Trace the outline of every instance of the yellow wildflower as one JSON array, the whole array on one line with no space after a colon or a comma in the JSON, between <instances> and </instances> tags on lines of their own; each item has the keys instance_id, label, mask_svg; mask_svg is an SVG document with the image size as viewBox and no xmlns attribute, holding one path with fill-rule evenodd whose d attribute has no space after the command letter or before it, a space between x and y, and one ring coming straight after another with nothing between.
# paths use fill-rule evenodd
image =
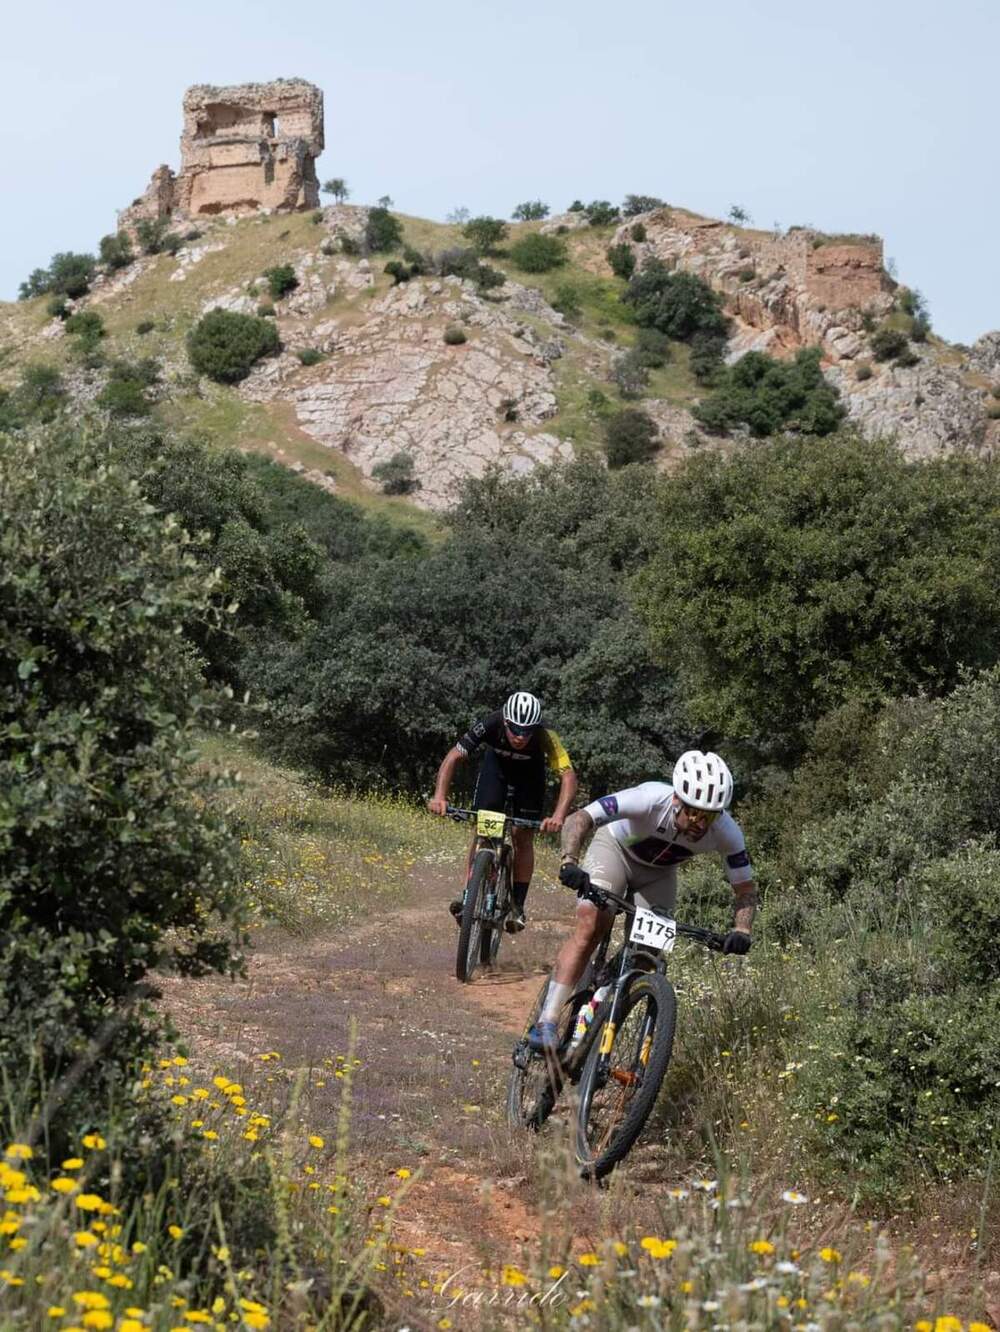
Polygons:
<instances>
[{"instance_id":1,"label":"yellow wildflower","mask_svg":"<svg viewBox=\"0 0 1000 1332\"><path fill-rule=\"evenodd\" d=\"M400 1168L394 1173L401 1179L405 1180L411 1177L411 1171L406 1168Z\"/></svg>"},{"instance_id":2,"label":"yellow wildflower","mask_svg":"<svg viewBox=\"0 0 1000 1332\"><path fill-rule=\"evenodd\" d=\"M628 1246L624 1243L620 1241L612 1241L612 1248L618 1257L625 1257L628 1253Z\"/></svg>"},{"instance_id":3,"label":"yellow wildflower","mask_svg":"<svg viewBox=\"0 0 1000 1332\"><path fill-rule=\"evenodd\" d=\"M146 1325L137 1319L133 1318L125 1318L119 1324L118 1332L148 1332Z\"/></svg>"},{"instance_id":4,"label":"yellow wildflower","mask_svg":"<svg viewBox=\"0 0 1000 1332\"><path fill-rule=\"evenodd\" d=\"M750 1251L759 1255L767 1256L775 1253L775 1246L770 1242L764 1239L759 1239L750 1243L748 1247Z\"/></svg>"},{"instance_id":5,"label":"yellow wildflower","mask_svg":"<svg viewBox=\"0 0 1000 1332\"><path fill-rule=\"evenodd\" d=\"M391 1205L391 1199L388 1195L384 1195L377 1198L377 1203L383 1207L387 1207Z\"/></svg>"},{"instance_id":6,"label":"yellow wildflower","mask_svg":"<svg viewBox=\"0 0 1000 1332\"><path fill-rule=\"evenodd\" d=\"M131 1246L133 1253L138 1254L146 1252L148 1246L144 1242L136 1241Z\"/></svg>"},{"instance_id":7,"label":"yellow wildflower","mask_svg":"<svg viewBox=\"0 0 1000 1332\"><path fill-rule=\"evenodd\" d=\"M316 1149L322 1149L325 1145L324 1139L318 1135L310 1135L308 1141L310 1146Z\"/></svg>"},{"instance_id":8,"label":"yellow wildflower","mask_svg":"<svg viewBox=\"0 0 1000 1332\"><path fill-rule=\"evenodd\" d=\"M243 1315L244 1322L252 1329L265 1329L269 1327L270 1320L266 1312L245 1312Z\"/></svg>"},{"instance_id":9,"label":"yellow wildflower","mask_svg":"<svg viewBox=\"0 0 1000 1332\"><path fill-rule=\"evenodd\" d=\"M842 1256L839 1250L829 1246L822 1249L819 1255L822 1261L832 1264L840 1263ZM950 1330L938 1329L938 1332L950 1332ZM961 1326L960 1326L953 1332L961 1332Z\"/></svg>"},{"instance_id":10,"label":"yellow wildflower","mask_svg":"<svg viewBox=\"0 0 1000 1332\"><path fill-rule=\"evenodd\" d=\"M103 1201L98 1194L85 1193L78 1196L75 1200L76 1207L84 1211L100 1211L103 1207Z\"/></svg>"},{"instance_id":11,"label":"yellow wildflower","mask_svg":"<svg viewBox=\"0 0 1000 1332\"><path fill-rule=\"evenodd\" d=\"M934 1332L962 1332L962 1325L961 1320L953 1316L942 1316L935 1320Z\"/></svg>"},{"instance_id":12,"label":"yellow wildflower","mask_svg":"<svg viewBox=\"0 0 1000 1332\"><path fill-rule=\"evenodd\" d=\"M85 1328L99 1329L112 1329L114 1321L113 1315L109 1311L102 1309L94 1309L85 1313L81 1320Z\"/></svg>"},{"instance_id":13,"label":"yellow wildflower","mask_svg":"<svg viewBox=\"0 0 1000 1332\"><path fill-rule=\"evenodd\" d=\"M502 1283L507 1286L518 1287L525 1285L527 1282L527 1276L516 1267L511 1265L504 1265L502 1275Z\"/></svg>"},{"instance_id":14,"label":"yellow wildflower","mask_svg":"<svg viewBox=\"0 0 1000 1332\"><path fill-rule=\"evenodd\" d=\"M673 1239L664 1240L651 1236L646 1236L641 1241L641 1247L647 1251L651 1257L656 1259L669 1257L677 1247L677 1241Z\"/></svg>"},{"instance_id":15,"label":"yellow wildflower","mask_svg":"<svg viewBox=\"0 0 1000 1332\"><path fill-rule=\"evenodd\" d=\"M93 1310L106 1310L111 1306L108 1299L103 1293L91 1291L81 1291L73 1294L73 1299L80 1307Z\"/></svg>"},{"instance_id":16,"label":"yellow wildflower","mask_svg":"<svg viewBox=\"0 0 1000 1332\"><path fill-rule=\"evenodd\" d=\"M62 1170L72 1170L82 1168L84 1162L82 1158L72 1157L65 1160L61 1163Z\"/></svg>"},{"instance_id":17,"label":"yellow wildflower","mask_svg":"<svg viewBox=\"0 0 1000 1332\"><path fill-rule=\"evenodd\" d=\"M167 1228L170 1235L174 1240L178 1240L183 1236L184 1232L182 1228L174 1224L172 1224Z\"/></svg>"},{"instance_id":18,"label":"yellow wildflower","mask_svg":"<svg viewBox=\"0 0 1000 1332\"><path fill-rule=\"evenodd\" d=\"M83 1248L92 1247L98 1244L98 1238L89 1231L80 1231L75 1233L74 1240L77 1246Z\"/></svg>"},{"instance_id":19,"label":"yellow wildflower","mask_svg":"<svg viewBox=\"0 0 1000 1332\"><path fill-rule=\"evenodd\" d=\"M60 1318L66 1315L66 1309L62 1306L52 1305L47 1310L47 1316L54 1318Z\"/></svg>"},{"instance_id":20,"label":"yellow wildflower","mask_svg":"<svg viewBox=\"0 0 1000 1332\"><path fill-rule=\"evenodd\" d=\"M589 1252L580 1255L577 1261L582 1266L589 1267L598 1265L600 1260L597 1254Z\"/></svg>"},{"instance_id":21,"label":"yellow wildflower","mask_svg":"<svg viewBox=\"0 0 1000 1332\"><path fill-rule=\"evenodd\" d=\"M548 1270L548 1276L553 1279L557 1279L563 1276L566 1270L566 1269L558 1265L553 1265Z\"/></svg>"},{"instance_id":22,"label":"yellow wildflower","mask_svg":"<svg viewBox=\"0 0 1000 1332\"><path fill-rule=\"evenodd\" d=\"M20 1160L24 1161L32 1159L34 1155L32 1147L28 1144L16 1143L10 1143L5 1150L5 1156L10 1160Z\"/></svg>"},{"instance_id":23,"label":"yellow wildflower","mask_svg":"<svg viewBox=\"0 0 1000 1332\"><path fill-rule=\"evenodd\" d=\"M64 1176L60 1176L52 1180L50 1185L55 1191L63 1193L68 1193L76 1191L79 1186L77 1181L71 1178Z\"/></svg>"},{"instance_id":24,"label":"yellow wildflower","mask_svg":"<svg viewBox=\"0 0 1000 1332\"><path fill-rule=\"evenodd\" d=\"M84 1136L82 1140L83 1146L90 1150L104 1150L107 1145L105 1139L98 1133L92 1133Z\"/></svg>"},{"instance_id":25,"label":"yellow wildflower","mask_svg":"<svg viewBox=\"0 0 1000 1332\"><path fill-rule=\"evenodd\" d=\"M190 1310L183 1313L183 1317L188 1323L211 1324L212 1318L210 1314L201 1310Z\"/></svg>"}]
</instances>

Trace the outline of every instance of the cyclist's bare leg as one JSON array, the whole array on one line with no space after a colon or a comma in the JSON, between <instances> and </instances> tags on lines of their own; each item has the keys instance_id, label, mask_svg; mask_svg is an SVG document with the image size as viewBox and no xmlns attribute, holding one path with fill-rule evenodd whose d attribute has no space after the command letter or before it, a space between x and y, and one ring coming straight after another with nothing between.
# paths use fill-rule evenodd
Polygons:
<instances>
[{"instance_id":1,"label":"cyclist's bare leg","mask_svg":"<svg viewBox=\"0 0 1000 1332\"><path fill-rule=\"evenodd\" d=\"M553 972L553 981L573 988L581 977L596 946L613 924L614 911L601 911L590 901L580 901L577 906L573 932L560 949Z\"/></svg>"},{"instance_id":2,"label":"cyclist's bare leg","mask_svg":"<svg viewBox=\"0 0 1000 1332\"><path fill-rule=\"evenodd\" d=\"M517 827L512 830L512 836L514 849L513 868L513 878L514 882L529 884L533 873L534 861L534 829Z\"/></svg>"}]
</instances>

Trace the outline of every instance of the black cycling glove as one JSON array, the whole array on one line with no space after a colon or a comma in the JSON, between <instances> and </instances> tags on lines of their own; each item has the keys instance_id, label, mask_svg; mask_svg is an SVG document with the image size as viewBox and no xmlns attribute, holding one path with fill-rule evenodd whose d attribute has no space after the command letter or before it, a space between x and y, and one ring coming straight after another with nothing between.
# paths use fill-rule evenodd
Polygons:
<instances>
[{"instance_id":1,"label":"black cycling glove","mask_svg":"<svg viewBox=\"0 0 1000 1332\"><path fill-rule=\"evenodd\" d=\"M750 935L742 931L732 930L726 934L723 941L722 950L723 954L744 955L749 952L752 941Z\"/></svg>"},{"instance_id":2,"label":"black cycling glove","mask_svg":"<svg viewBox=\"0 0 1000 1332\"><path fill-rule=\"evenodd\" d=\"M559 872L559 878L561 883L579 893L584 892L590 887L590 877L588 873L575 863L568 861L561 865Z\"/></svg>"}]
</instances>

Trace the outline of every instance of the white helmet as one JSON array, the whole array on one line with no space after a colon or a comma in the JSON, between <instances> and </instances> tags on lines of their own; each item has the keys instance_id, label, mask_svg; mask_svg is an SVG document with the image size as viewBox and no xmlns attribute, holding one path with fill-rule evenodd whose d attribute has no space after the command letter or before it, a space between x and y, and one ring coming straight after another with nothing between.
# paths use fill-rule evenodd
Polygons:
<instances>
[{"instance_id":1,"label":"white helmet","mask_svg":"<svg viewBox=\"0 0 1000 1332\"><path fill-rule=\"evenodd\" d=\"M676 793L687 805L695 808L718 812L726 809L731 802L733 790L733 778L725 762L716 753L694 750L686 752L678 759L673 772L673 786Z\"/></svg>"},{"instance_id":2,"label":"white helmet","mask_svg":"<svg viewBox=\"0 0 1000 1332\"><path fill-rule=\"evenodd\" d=\"M538 725L541 719L541 705L539 701L532 693L521 691L510 695L503 706L503 719L513 726L526 728Z\"/></svg>"}]
</instances>

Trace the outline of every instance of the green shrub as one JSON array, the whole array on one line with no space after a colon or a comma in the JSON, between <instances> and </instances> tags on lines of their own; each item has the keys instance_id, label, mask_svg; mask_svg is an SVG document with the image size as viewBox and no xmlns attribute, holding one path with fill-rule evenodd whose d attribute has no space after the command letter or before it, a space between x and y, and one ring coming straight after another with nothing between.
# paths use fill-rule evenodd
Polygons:
<instances>
[{"instance_id":1,"label":"green shrub","mask_svg":"<svg viewBox=\"0 0 1000 1332\"><path fill-rule=\"evenodd\" d=\"M693 335L690 341L689 367L696 381L702 385L713 385L722 370L727 344L727 337L710 333L699 332Z\"/></svg>"},{"instance_id":2,"label":"green shrub","mask_svg":"<svg viewBox=\"0 0 1000 1332\"><path fill-rule=\"evenodd\" d=\"M136 326L135 332L140 336L144 336L155 329L154 321L146 319L139 322Z\"/></svg>"},{"instance_id":3,"label":"green shrub","mask_svg":"<svg viewBox=\"0 0 1000 1332\"><path fill-rule=\"evenodd\" d=\"M278 350L279 339L276 327L262 319L216 308L203 316L187 336L187 347L189 359L195 371L221 383L235 383L245 378L256 361Z\"/></svg>"},{"instance_id":4,"label":"green shrub","mask_svg":"<svg viewBox=\"0 0 1000 1332\"><path fill-rule=\"evenodd\" d=\"M621 209L622 215L626 218L634 217L640 214L656 210L664 206L664 201L655 196L649 196L638 194L627 194Z\"/></svg>"},{"instance_id":5,"label":"green shrub","mask_svg":"<svg viewBox=\"0 0 1000 1332\"><path fill-rule=\"evenodd\" d=\"M503 285L506 280L504 274L488 265L481 263L475 250L466 248L455 248L441 252L433 262L433 268L442 276L455 275L475 283L479 290L484 291Z\"/></svg>"},{"instance_id":6,"label":"green shrub","mask_svg":"<svg viewBox=\"0 0 1000 1332\"><path fill-rule=\"evenodd\" d=\"M748 266L741 269L737 275L740 282L747 283L753 280L756 275L755 269L751 266Z\"/></svg>"},{"instance_id":7,"label":"green shrub","mask_svg":"<svg viewBox=\"0 0 1000 1332\"><path fill-rule=\"evenodd\" d=\"M315 348L311 347L297 349L296 354L299 361L303 366L312 366L324 360L322 352Z\"/></svg>"},{"instance_id":8,"label":"green shrub","mask_svg":"<svg viewBox=\"0 0 1000 1332\"><path fill-rule=\"evenodd\" d=\"M289 264L283 264L264 270L263 277L267 280L269 292L273 301L278 300L298 286L298 280L293 266Z\"/></svg>"},{"instance_id":9,"label":"green shrub","mask_svg":"<svg viewBox=\"0 0 1000 1332\"><path fill-rule=\"evenodd\" d=\"M586 206L584 210L592 227L600 227L612 225L619 220L619 209L607 200L595 200Z\"/></svg>"},{"instance_id":10,"label":"green shrub","mask_svg":"<svg viewBox=\"0 0 1000 1332\"><path fill-rule=\"evenodd\" d=\"M859 382L863 382L872 378L873 374L873 370L869 362L858 362L855 368L855 379Z\"/></svg>"},{"instance_id":11,"label":"green shrub","mask_svg":"<svg viewBox=\"0 0 1000 1332\"><path fill-rule=\"evenodd\" d=\"M630 235L633 241L640 243L644 242L647 238L647 231L645 226L642 222L637 222L632 225L630 229Z\"/></svg>"},{"instance_id":12,"label":"green shrub","mask_svg":"<svg viewBox=\"0 0 1000 1332\"><path fill-rule=\"evenodd\" d=\"M512 213L513 221L532 221L541 220L547 217L550 211L549 205L539 200L522 202L516 206Z\"/></svg>"},{"instance_id":13,"label":"green shrub","mask_svg":"<svg viewBox=\"0 0 1000 1332\"><path fill-rule=\"evenodd\" d=\"M900 330L891 328L880 328L871 337L871 348L874 358L879 361L884 361L897 357L907 349L908 340L907 335Z\"/></svg>"},{"instance_id":14,"label":"green shrub","mask_svg":"<svg viewBox=\"0 0 1000 1332\"><path fill-rule=\"evenodd\" d=\"M986 414L988 419L995 420L1000 419L1000 403L995 403L989 405L986 409Z\"/></svg>"},{"instance_id":15,"label":"green shrub","mask_svg":"<svg viewBox=\"0 0 1000 1332\"><path fill-rule=\"evenodd\" d=\"M611 268L616 276L627 281L634 273L636 266L636 260L634 252L629 244L623 242L609 247L606 252L606 257Z\"/></svg>"},{"instance_id":16,"label":"green shrub","mask_svg":"<svg viewBox=\"0 0 1000 1332\"><path fill-rule=\"evenodd\" d=\"M467 336L463 328L457 325L451 325L446 328L443 335L444 342L448 345L455 346L464 344L467 340Z\"/></svg>"},{"instance_id":17,"label":"green shrub","mask_svg":"<svg viewBox=\"0 0 1000 1332\"><path fill-rule=\"evenodd\" d=\"M45 423L52 422L66 402L66 391L61 375L55 367L42 363L30 363L24 367L19 384L7 401L6 408L7 428L16 428L34 421Z\"/></svg>"},{"instance_id":18,"label":"green shrub","mask_svg":"<svg viewBox=\"0 0 1000 1332\"><path fill-rule=\"evenodd\" d=\"M1000 652L1000 604L994 592L1000 573L1000 548L988 516L1000 495L1000 469L963 459L909 462L891 445L836 434L821 442L789 436L738 452L728 461L704 453L688 458L660 495L660 517L653 536L659 549L638 590L638 603L658 653L684 670L699 725L746 737L759 737L768 753L800 755L812 723L850 698L870 699L953 688L962 670L992 663ZM830 859L832 843L825 835L819 851Z\"/></svg>"},{"instance_id":19,"label":"green shrub","mask_svg":"<svg viewBox=\"0 0 1000 1332\"><path fill-rule=\"evenodd\" d=\"M610 376L623 398L640 398L649 382L649 373L639 349L632 349L615 358Z\"/></svg>"},{"instance_id":20,"label":"green shrub","mask_svg":"<svg viewBox=\"0 0 1000 1332\"><path fill-rule=\"evenodd\" d=\"M537 273L549 271L564 264L567 259L566 245L559 237L537 233L532 233L515 242L509 249L511 261L524 272Z\"/></svg>"},{"instance_id":21,"label":"green shrub","mask_svg":"<svg viewBox=\"0 0 1000 1332\"><path fill-rule=\"evenodd\" d=\"M698 332L720 337L728 336L729 321L722 311L722 298L701 278L687 272L672 272L658 259L648 259L639 272L634 274L621 300L634 309L636 320L640 325L657 328L672 339L688 341Z\"/></svg>"},{"instance_id":22,"label":"green shrub","mask_svg":"<svg viewBox=\"0 0 1000 1332\"><path fill-rule=\"evenodd\" d=\"M401 244L403 237L403 229L401 223L386 207L376 206L369 210L365 233L365 247L370 252L379 253L393 250ZM352 242L345 236L340 240L344 253L352 253L348 246Z\"/></svg>"},{"instance_id":23,"label":"green shrub","mask_svg":"<svg viewBox=\"0 0 1000 1332\"><path fill-rule=\"evenodd\" d=\"M566 211L571 212L585 212L585 205L578 199L572 202L568 207Z\"/></svg>"},{"instance_id":24,"label":"green shrub","mask_svg":"<svg viewBox=\"0 0 1000 1332\"><path fill-rule=\"evenodd\" d=\"M344 178L331 178L324 182L321 187L322 192L327 193L332 195L338 203L344 202L350 195L350 191Z\"/></svg>"},{"instance_id":25,"label":"green shrub","mask_svg":"<svg viewBox=\"0 0 1000 1332\"><path fill-rule=\"evenodd\" d=\"M893 363L896 367L903 368L908 368L920 363L920 357L909 347L907 347L895 357Z\"/></svg>"},{"instance_id":26,"label":"green shrub","mask_svg":"<svg viewBox=\"0 0 1000 1332\"><path fill-rule=\"evenodd\" d=\"M413 268L397 260L387 262L383 269L384 273L393 277L394 281L394 285L400 285L409 281L414 274Z\"/></svg>"},{"instance_id":27,"label":"green shrub","mask_svg":"<svg viewBox=\"0 0 1000 1332\"><path fill-rule=\"evenodd\" d=\"M722 435L737 427L744 427L759 438L783 429L817 435L829 434L839 426L847 412L840 401L839 391L824 379L820 365L821 353L817 347L799 350L793 362L781 362L761 352L750 352L718 375L716 388L693 409L696 419L709 430Z\"/></svg>"},{"instance_id":28,"label":"green shrub","mask_svg":"<svg viewBox=\"0 0 1000 1332\"><path fill-rule=\"evenodd\" d=\"M637 333L636 344L636 351L641 364L649 368L659 368L663 366L669 361L671 353L669 338L658 330L653 328L640 328Z\"/></svg>"},{"instance_id":29,"label":"green shrub","mask_svg":"<svg viewBox=\"0 0 1000 1332\"><path fill-rule=\"evenodd\" d=\"M479 255L489 255L494 253L496 249L507 236L509 230L505 221L488 216L479 216L469 220L462 228L462 234Z\"/></svg>"},{"instance_id":30,"label":"green shrub","mask_svg":"<svg viewBox=\"0 0 1000 1332\"><path fill-rule=\"evenodd\" d=\"M351 257L358 257L362 252L362 244L353 237L345 233L340 236L340 252ZM380 234L384 229L381 223L377 226L377 230ZM373 239L379 239L373 230ZM401 238L401 228L400 234L396 240L396 244ZM366 244L368 237L368 232L366 228ZM393 248L392 245L383 248Z\"/></svg>"},{"instance_id":31,"label":"green shrub","mask_svg":"<svg viewBox=\"0 0 1000 1332\"><path fill-rule=\"evenodd\" d=\"M66 296L60 294L50 298L46 305L46 312L49 316L65 320L69 315L69 308Z\"/></svg>"},{"instance_id":32,"label":"green shrub","mask_svg":"<svg viewBox=\"0 0 1000 1332\"><path fill-rule=\"evenodd\" d=\"M414 475L414 462L412 456L404 451L399 451L384 462L376 465L372 470L372 477L381 484L383 493L389 495L402 495L409 494L420 488L421 482Z\"/></svg>"},{"instance_id":33,"label":"green shrub","mask_svg":"<svg viewBox=\"0 0 1000 1332\"><path fill-rule=\"evenodd\" d=\"M571 281L564 281L557 284L554 290L552 302L553 308L570 319L577 319L582 313L582 299L578 287Z\"/></svg>"},{"instance_id":34,"label":"green shrub","mask_svg":"<svg viewBox=\"0 0 1000 1332\"><path fill-rule=\"evenodd\" d=\"M269 318L277 318L277 313L276 308L271 301L261 301L256 308L256 315L260 318L264 319Z\"/></svg>"},{"instance_id":35,"label":"green shrub","mask_svg":"<svg viewBox=\"0 0 1000 1332\"><path fill-rule=\"evenodd\" d=\"M107 410L113 417L125 418L147 416L150 411L150 404L146 397L143 385L139 381L128 379L111 379L96 398L97 405Z\"/></svg>"},{"instance_id":36,"label":"green shrub","mask_svg":"<svg viewBox=\"0 0 1000 1332\"><path fill-rule=\"evenodd\" d=\"M60 252L53 256L47 269L35 269L19 289L19 299L23 300L49 293L57 293L75 299L87 293L96 265L95 257L89 254L66 252Z\"/></svg>"},{"instance_id":37,"label":"green shrub","mask_svg":"<svg viewBox=\"0 0 1000 1332\"><path fill-rule=\"evenodd\" d=\"M80 311L69 316L64 323L67 333L77 338L77 349L86 357L93 357L106 331L102 317L95 311Z\"/></svg>"},{"instance_id":38,"label":"green shrub","mask_svg":"<svg viewBox=\"0 0 1000 1332\"><path fill-rule=\"evenodd\" d=\"M587 394L587 406L592 412L602 413L610 406L610 402L606 394L600 388L592 387Z\"/></svg>"},{"instance_id":39,"label":"green shrub","mask_svg":"<svg viewBox=\"0 0 1000 1332\"><path fill-rule=\"evenodd\" d=\"M5 739L0 761L0 928L5 963L0 978L0 1058L39 1099L74 1065L85 1076L75 1091L65 1085L44 1132L54 1150L65 1149L68 1134L90 1125L108 1090L148 1041L141 1002L146 973L163 965L190 974L235 968L239 895L236 846L214 797L219 784L197 765L196 736L214 724L215 708L179 627L212 614L210 602L217 575L192 563L182 529L154 512L104 439L52 427L30 442L0 436L0 499L5 515L0 573L0 681L0 723Z\"/></svg>"},{"instance_id":40,"label":"green shrub","mask_svg":"<svg viewBox=\"0 0 1000 1332\"><path fill-rule=\"evenodd\" d=\"M102 238L99 245L99 257L101 262L106 265L109 271L115 271L128 266L133 262L134 257L128 237L121 233L107 235Z\"/></svg>"},{"instance_id":41,"label":"green shrub","mask_svg":"<svg viewBox=\"0 0 1000 1332\"><path fill-rule=\"evenodd\" d=\"M658 450L657 437L658 432L655 422L646 413L636 409L626 409L614 413L607 418L604 424L605 440L605 450L609 467L618 468L631 463L648 462Z\"/></svg>"},{"instance_id":42,"label":"green shrub","mask_svg":"<svg viewBox=\"0 0 1000 1332\"><path fill-rule=\"evenodd\" d=\"M150 255L157 254L163 251L170 222L169 218L162 217L154 219L143 218L136 223L136 237L143 252Z\"/></svg>"}]
</instances>

